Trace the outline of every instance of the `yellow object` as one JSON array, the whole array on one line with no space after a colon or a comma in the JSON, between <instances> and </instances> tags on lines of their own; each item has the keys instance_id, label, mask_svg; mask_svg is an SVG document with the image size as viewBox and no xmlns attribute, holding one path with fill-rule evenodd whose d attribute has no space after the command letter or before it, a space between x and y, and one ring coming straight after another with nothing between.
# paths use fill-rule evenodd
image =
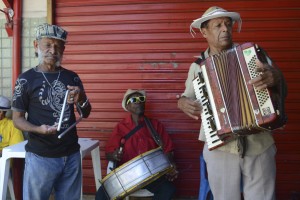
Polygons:
<instances>
[{"instance_id":1,"label":"yellow object","mask_svg":"<svg viewBox=\"0 0 300 200\"><path fill-rule=\"evenodd\" d=\"M10 146L18 143L24 141L24 138L22 132L18 129L14 127L13 122L13 121L7 118L2 118L4 119L0 120L0 149L2 152L2 149L8 146Z\"/></svg>"}]
</instances>

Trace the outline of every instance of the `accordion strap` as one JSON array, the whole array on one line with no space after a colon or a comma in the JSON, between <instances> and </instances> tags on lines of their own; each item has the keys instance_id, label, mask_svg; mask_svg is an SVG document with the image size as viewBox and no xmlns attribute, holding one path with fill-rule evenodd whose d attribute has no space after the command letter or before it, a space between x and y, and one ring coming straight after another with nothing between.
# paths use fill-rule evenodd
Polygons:
<instances>
[{"instance_id":1,"label":"accordion strap","mask_svg":"<svg viewBox=\"0 0 300 200\"><path fill-rule=\"evenodd\" d=\"M273 88L273 94L272 92L273 98L277 98L278 104L279 104L278 106L280 114L282 124L285 124L287 121L287 116L285 112L285 99L287 95L287 86L284 78L282 74L281 76L281 80L275 88Z\"/></svg>"},{"instance_id":2,"label":"accordion strap","mask_svg":"<svg viewBox=\"0 0 300 200\"><path fill-rule=\"evenodd\" d=\"M195 63L199 65L200 65L203 60L205 60L204 52L201 52L201 57L197 58L194 62Z\"/></svg>"},{"instance_id":3,"label":"accordion strap","mask_svg":"<svg viewBox=\"0 0 300 200\"><path fill-rule=\"evenodd\" d=\"M276 100L275 102L279 103L277 104L280 114L279 116L281 120L280 121L280 122L282 126L286 124L287 120L287 116L285 112L285 101L287 94L287 86L286 81L281 71L277 66L275 63L275 66L272 62L272 65L266 61L268 60L265 58L269 58L270 59L266 52L261 48L261 52L262 51L264 56L265 56L264 60L261 61L266 62L272 66L272 67L278 69L281 75L280 79L281 79L277 85L271 88L271 98Z\"/></svg>"}]
</instances>

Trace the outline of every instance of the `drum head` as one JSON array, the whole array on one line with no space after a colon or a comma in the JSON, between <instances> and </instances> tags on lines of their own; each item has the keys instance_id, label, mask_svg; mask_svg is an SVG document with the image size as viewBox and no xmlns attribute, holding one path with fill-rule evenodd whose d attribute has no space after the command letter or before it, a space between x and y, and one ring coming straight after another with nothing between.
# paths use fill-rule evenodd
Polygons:
<instances>
[{"instance_id":1,"label":"drum head","mask_svg":"<svg viewBox=\"0 0 300 200\"><path fill-rule=\"evenodd\" d=\"M128 195L145 186L157 179L171 170L172 166L170 162L167 157L160 148L157 148L144 153L140 155L125 163L119 167L109 173L102 181L102 183L107 193L111 199L116 199L123 198Z\"/></svg>"}]
</instances>

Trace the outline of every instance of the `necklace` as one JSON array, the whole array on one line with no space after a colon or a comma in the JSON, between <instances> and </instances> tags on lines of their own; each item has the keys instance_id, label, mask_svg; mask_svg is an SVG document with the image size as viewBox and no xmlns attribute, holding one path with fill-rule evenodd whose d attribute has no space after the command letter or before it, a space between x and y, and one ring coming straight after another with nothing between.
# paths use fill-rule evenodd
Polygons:
<instances>
[{"instance_id":1,"label":"necklace","mask_svg":"<svg viewBox=\"0 0 300 200\"><path fill-rule=\"evenodd\" d=\"M52 86L46 77L43 71L41 71L42 74L46 81L53 90L54 90L55 87L58 81L60 76L61 70L59 70L59 73L57 78L53 87Z\"/></svg>"}]
</instances>

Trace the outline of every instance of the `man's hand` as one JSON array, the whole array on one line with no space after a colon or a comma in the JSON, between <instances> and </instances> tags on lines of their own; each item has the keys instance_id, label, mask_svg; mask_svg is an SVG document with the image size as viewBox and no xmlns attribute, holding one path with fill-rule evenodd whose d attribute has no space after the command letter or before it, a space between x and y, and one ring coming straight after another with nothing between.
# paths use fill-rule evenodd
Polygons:
<instances>
[{"instance_id":1,"label":"man's hand","mask_svg":"<svg viewBox=\"0 0 300 200\"><path fill-rule=\"evenodd\" d=\"M113 152L112 157L114 161L121 161L123 155L123 151L120 151L120 149L117 149Z\"/></svg>"},{"instance_id":2,"label":"man's hand","mask_svg":"<svg viewBox=\"0 0 300 200\"><path fill-rule=\"evenodd\" d=\"M166 176L167 180L172 181L173 181L177 178L179 173L176 167L177 166L174 166L171 171L166 174Z\"/></svg>"},{"instance_id":3,"label":"man's hand","mask_svg":"<svg viewBox=\"0 0 300 200\"><path fill-rule=\"evenodd\" d=\"M39 129L39 133L44 134L56 134L57 130L57 126L53 125L55 126L44 125L42 125L37 129Z\"/></svg>"},{"instance_id":4,"label":"man's hand","mask_svg":"<svg viewBox=\"0 0 300 200\"><path fill-rule=\"evenodd\" d=\"M77 86L70 86L68 85L67 87L69 91L67 102L70 104L76 103L80 101L81 99L82 101L82 97L84 95L80 93L82 93L79 87Z\"/></svg>"},{"instance_id":5,"label":"man's hand","mask_svg":"<svg viewBox=\"0 0 300 200\"><path fill-rule=\"evenodd\" d=\"M256 89L261 90L270 87L272 87L279 83L281 75L280 71L277 69L271 66L266 63L263 63L258 60L256 60L256 63L258 67L256 68L256 72L261 72L261 75L249 81L249 84L253 84Z\"/></svg>"},{"instance_id":6,"label":"man's hand","mask_svg":"<svg viewBox=\"0 0 300 200\"><path fill-rule=\"evenodd\" d=\"M194 101L186 97L181 97L178 101L178 108L180 109L186 114L190 117L196 120L198 120L200 117L202 111L202 107L200 103L198 101Z\"/></svg>"}]
</instances>

